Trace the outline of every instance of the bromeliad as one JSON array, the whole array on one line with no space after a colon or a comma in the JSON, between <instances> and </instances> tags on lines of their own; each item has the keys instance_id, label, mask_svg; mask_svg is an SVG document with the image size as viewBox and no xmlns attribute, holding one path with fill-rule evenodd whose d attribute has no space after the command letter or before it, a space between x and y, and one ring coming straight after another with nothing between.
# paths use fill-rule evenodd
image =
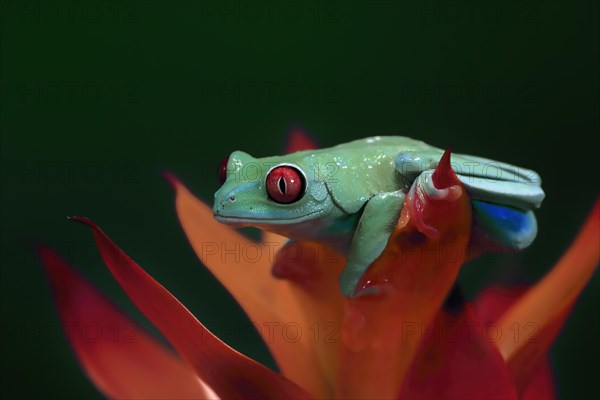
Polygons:
<instances>
[{"instance_id":1,"label":"bromeliad","mask_svg":"<svg viewBox=\"0 0 600 400\"><path fill-rule=\"evenodd\" d=\"M576 299L592 275L599 260L598 237L600 201L596 205L574 243L547 276L529 289L486 289L474 303L463 301L455 283L460 268L470 256L474 234L485 236L484 246L507 244L517 237L518 248L535 236L535 222L528 207L537 205L543 195L537 181L527 182L522 193L509 183L503 195L469 185L470 174L454 174L448 153L432 172L429 165L418 174L401 175L407 182L394 190L382 191L403 199L400 209L375 209L398 214L385 229L385 247L360 275L361 296L344 296L339 289L339 278L347 263L345 256L329 250L331 231L324 235L325 240L307 241L323 230L323 214L309 236L298 235L293 243L278 235L265 231L261 242L252 241L213 218L213 208L195 198L177 178L167 176L176 192L176 211L184 231L202 262L235 298L253 322L260 333L279 366L280 375L233 350L209 332L171 293L148 275L92 222L82 217L73 218L90 227L106 265L133 302L175 348L179 358L136 326L136 341L88 340L71 329L70 341L85 371L100 391L110 398L411 398L501 398L512 399L553 398L554 392L546 355ZM62 320L82 330L89 321L105 324L134 324L48 248L43 246L39 252L50 278ZM316 184L296 155L278 159L257 180L263 187L262 200L247 201L247 207L261 207L289 223L291 210L306 197L318 196L340 215L345 204L336 204L335 196L353 191L364 194L357 181L347 181L336 190L310 194ZM235 152L220 175L226 180L214 208L244 205L244 196L230 191L247 187L230 175L237 170ZM258 249L259 257L228 259L218 252L220 244ZM334 226L334 230L360 232L371 199L365 197L361 207L356 208L353 224ZM313 146L305 135L293 134L289 150L304 150ZM300 335L281 335L286 325L302 330ZM318 337L313 334L316 327L325 328ZM449 336L435 336L429 332L446 332ZM526 329L535 325L534 336ZM272 259L272 248L280 249ZM259 196L255 189L246 193Z\"/></svg>"}]
</instances>

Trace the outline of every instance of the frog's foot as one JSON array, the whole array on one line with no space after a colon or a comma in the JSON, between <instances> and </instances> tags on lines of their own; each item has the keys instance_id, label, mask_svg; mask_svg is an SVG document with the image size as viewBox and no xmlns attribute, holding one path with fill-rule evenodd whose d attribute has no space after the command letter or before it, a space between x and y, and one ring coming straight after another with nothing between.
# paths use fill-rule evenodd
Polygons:
<instances>
[{"instance_id":1,"label":"frog's foot","mask_svg":"<svg viewBox=\"0 0 600 400\"><path fill-rule=\"evenodd\" d=\"M432 201L456 201L462 194L462 188L450 164L450 150L448 149L443 155L438 164L435 170L427 170L421 173L413 183L408 195L409 200L406 204L409 215L414 222L418 230L426 236L432 239L438 238L439 234L438 230L425 223L423 216L423 211L427 202Z\"/></svg>"}]
</instances>

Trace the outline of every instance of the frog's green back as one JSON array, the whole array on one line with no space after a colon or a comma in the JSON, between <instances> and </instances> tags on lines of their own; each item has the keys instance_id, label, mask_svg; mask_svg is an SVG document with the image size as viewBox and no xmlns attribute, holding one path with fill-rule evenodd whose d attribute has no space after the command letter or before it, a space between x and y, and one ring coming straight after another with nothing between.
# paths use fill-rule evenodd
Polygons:
<instances>
[{"instance_id":1,"label":"frog's green back","mask_svg":"<svg viewBox=\"0 0 600 400\"><path fill-rule=\"evenodd\" d=\"M375 136L356 140L337 145L327 150L342 149L346 149L350 150L355 149L359 150L368 147L376 147L396 149L396 153L404 151L425 150L434 148L422 141L403 136Z\"/></svg>"},{"instance_id":2,"label":"frog's green back","mask_svg":"<svg viewBox=\"0 0 600 400\"><path fill-rule=\"evenodd\" d=\"M357 213L372 196L384 192L392 192L403 188L405 184L396 172L394 163L397 155L402 152L435 149L424 142L401 136L375 136L342 144L329 148L304 151L288 155L293 162L297 162L301 165L309 166L311 178L324 181L331 196L338 207L350 214Z\"/></svg>"}]
</instances>

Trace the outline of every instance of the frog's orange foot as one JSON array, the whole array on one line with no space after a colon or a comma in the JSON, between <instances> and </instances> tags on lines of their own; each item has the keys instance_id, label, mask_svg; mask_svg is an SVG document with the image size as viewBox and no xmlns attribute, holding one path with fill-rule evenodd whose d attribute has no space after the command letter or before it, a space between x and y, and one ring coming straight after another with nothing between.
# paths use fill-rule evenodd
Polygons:
<instances>
[{"instance_id":1,"label":"frog's orange foot","mask_svg":"<svg viewBox=\"0 0 600 400\"><path fill-rule=\"evenodd\" d=\"M439 163L435 170L426 170L419 175L411 187L406 203L410 219L414 221L416 228L430 239L435 239L439 237L439 233L437 229L429 225L425 221L424 214L427 204L431 202L444 201L456 201L462 194L462 187L459 180L451 166L450 160L451 150L447 149L441 158Z\"/></svg>"}]
</instances>

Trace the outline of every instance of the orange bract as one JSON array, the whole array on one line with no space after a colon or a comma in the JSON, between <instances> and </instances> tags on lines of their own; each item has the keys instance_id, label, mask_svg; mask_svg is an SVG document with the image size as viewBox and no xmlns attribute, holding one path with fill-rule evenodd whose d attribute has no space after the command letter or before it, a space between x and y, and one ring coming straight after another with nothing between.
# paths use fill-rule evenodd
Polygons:
<instances>
[{"instance_id":1,"label":"orange bract","mask_svg":"<svg viewBox=\"0 0 600 400\"><path fill-rule=\"evenodd\" d=\"M310 335L301 335L299 343L283 339L282 328L288 323L298 324L304 332L308 332L311 322L289 282L274 279L271 274L271 266L274 261L275 253L283 247L285 238L272 234L266 236L262 242L256 244L232 229L214 220L211 208L197 199L178 181L172 180L176 193L176 209L184 231L197 255L202 262L235 298L255 325L259 327L264 340L284 374L313 393L322 396L327 395L327 385L319 368ZM243 249L256 250L258 257L250 259L246 257L226 257L224 249L229 248L239 255Z\"/></svg>"}]
</instances>

